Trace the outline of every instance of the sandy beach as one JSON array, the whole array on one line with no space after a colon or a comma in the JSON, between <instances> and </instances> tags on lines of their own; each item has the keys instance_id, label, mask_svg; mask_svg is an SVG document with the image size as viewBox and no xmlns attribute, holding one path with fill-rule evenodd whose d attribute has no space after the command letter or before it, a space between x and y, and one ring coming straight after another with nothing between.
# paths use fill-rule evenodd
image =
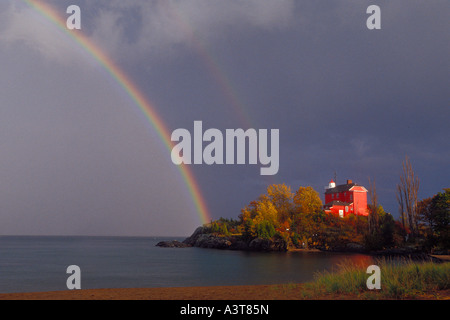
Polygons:
<instances>
[{"instance_id":1,"label":"sandy beach","mask_svg":"<svg viewBox=\"0 0 450 320\"><path fill-rule=\"evenodd\" d=\"M285 295L273 285L260 285L256 286L228 286L206 287L189 287L167 288L133 288L111 289L95 289L45 292L0 294L0 300L100 300L228 300L232 299L239 300L245 300L252 299L256 300L279 299L287 299Z\"/></svg>"},{"instance_id":2,"label":"sandy beach","mask_svg":"<svg viewBox=\"0 0 450 320\"><path fill-rule=\"evenodd\" d=\"M327 294L319 296L314 296L300 285L294 284L284 284L282 285L229 286L199 287L159 288L136 288L114 289L94 289L63 291L24 293L12 293L0 294L0 300L306 300L353 300L368 299L369 295L351 295L347 294L339 295L335 295ZM450 290L441 290L414 297L412 299L427 300L450 300ZM370 292L370 297L377 299L376 292Z\"/></svg>"},{"instance_id":3,"label":"sandy beach","mask_svg":"<svg viewBox=\"0 0 450 320\"><path fill-rule=\"evenodd\" d=\"M384 300L383 296L380 291L374 290L368 290L359 294L338 294L316 293L306 284L289 283L285 284L259 285L225 286L179 287L141 288L113 288L72 290L41 292L5 293L0 293L0 300L354 300L375 299ZM430 300L450 300L450 289L421 292L411 297L403 297L403 299ZM446 262L450 262L450 255L434 255L432 256Z\"/></svg>"}]
</instances>

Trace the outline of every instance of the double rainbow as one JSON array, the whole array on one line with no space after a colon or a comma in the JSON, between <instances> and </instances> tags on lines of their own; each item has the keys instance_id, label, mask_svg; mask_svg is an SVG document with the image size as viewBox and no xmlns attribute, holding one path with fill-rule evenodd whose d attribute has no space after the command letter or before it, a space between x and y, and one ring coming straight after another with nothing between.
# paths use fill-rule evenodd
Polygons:
<instances>
[{"instance_id":1,"label":"double rainbow","mask_svg":"<svg viewBox=\"0 0 450 320\"><path fill-rule=\"evenodd\" d=\"M28 5L34 9L82 47L107 73L116 82L117 82L124 91L141 111L155 130L160 139L169 152L172 150L173 143L170 139L171 135L161 117L157 114L155 106L140 92L138 88L119 66L115 65L111 59L97 46L87 37L80 32L71 31L66 28L66 21L49 5L39 0L22 0ZM194 204L198 215L202 223L207 223L211 221L211 217L205 200L190 168L185 165L179 165L178 169L182 177Z\"/></svg>"}]
</instances>

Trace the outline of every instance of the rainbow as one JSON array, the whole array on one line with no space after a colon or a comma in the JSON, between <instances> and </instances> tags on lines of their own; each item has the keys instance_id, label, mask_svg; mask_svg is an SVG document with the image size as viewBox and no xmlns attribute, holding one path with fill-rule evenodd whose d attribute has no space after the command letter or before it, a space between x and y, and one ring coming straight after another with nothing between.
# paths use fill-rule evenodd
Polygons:
<instances>
[{"instance_id":1,"label":"rainbow","mask_svg":"<svg viewBox=\"0 0 450 320\"><path fill-rule=\"evenodd\" d=\"M157 113L153 104L142 94L138 88L124 72L97 46L87 37L77 30L71 31L67 29L65 20L49 5L39 0L22 0L29 6L38 12L81 46L107 73L124 91L145 116L156 132L161 141L170 153L173 147L173 143L170 139L171 135L163 121ZM202 223L208 223L212 220L205 200L190 168L186 165L181 165L177 167L186 185L200 219Z\"/></svg>"},{"instance_id":2,"label":"rainbow","mask_svg":"<svg viewBox=\"0 0 450 320\"><path fill-rule=\"evenodd\" d=\"M209 71L220 90L234 111L233 115L237 117L240 123L245 129L250 128L257 128L257 127L247 111L247 107L240 97L235 87L230 80L223 67L221 67L217 59L210 51L205 43L197 35L196 31L188 21L188 18L170 1L161 1L162 5L164 5L166 10L170 13L173 20L177 22L180 30L183 30L185 34L189 39L191 43L201 58L207 70ZM276 182L275 176L265 176L261 177L269 184L273 184Z\"/></svg>"},{"instance_id":3,"label":"rainbow","mask_svg":"<svg viewBox=\"0 0 450 320\"><path fill-rule=\"evenodd\" d=\"M219 64L214 56L207 47L196 34L195 30L188 21L188 20L183 13L168 1L163 1L162 4L172 16L173 20L177 22L180 30L184 31L185 35L189 38L190 42L200 56L207 69L211 74L214 80L220 89L222 93L234 110L234 115L236 115L244 128L255 128L250 117L246 111L246 107L240 98L237 92L223 68Z\"/></svg>"}]
</instances>

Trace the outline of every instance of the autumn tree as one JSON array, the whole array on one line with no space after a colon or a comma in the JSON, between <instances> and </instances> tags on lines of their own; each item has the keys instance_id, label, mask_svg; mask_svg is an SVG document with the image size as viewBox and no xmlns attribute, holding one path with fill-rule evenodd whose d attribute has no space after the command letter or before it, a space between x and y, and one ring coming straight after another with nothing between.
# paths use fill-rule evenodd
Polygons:
<instances>
[{"instance_id":1,"label":"autumn tree","mask_svg":"<svg viewBox=\"0 0 450 320\"><path fill-rule=\"evenodd\" d=\"M318 193L312 187L308 186L309 187L300 187L295 194L293 200L293 210L291 213L291 229L293 229L293 240L294 244L301 244L302 247L308 247L311 245L317 245L319 234L322 234L320 221L322 221L322 202Z\"/></svg>"},{"instance_id":2,"label":"autumn tree","mask_svg":"<svg viewBox=\"0 0 450 320\"><path fill-rule=\"evenodd\" d=\"M289 229L290 220L290 216L292 209L292 202L294 194L292 192L290 187L283 184L272 184L267 189L267 197L269 201L273 204L277 212L278 220L281 226L285 229Z\"/></svg>"},{"instance_id":3,"label":"autumn tree","mask_svg":"<svg viewBox=\"0 0 450 320\"><path fill-rule=\"evenodd\" d=\"M265 198L261 198L261 200L256 203L256 214L254 218L254 220L255 224L259 224L263 222L264 221L274 226L276 226L278 221L278 212L275 206L272 202Z\"/></svg>"},{"instance_id":4,"label":"autumn tree","mask_svg":"<svg viewBox=\"0 0 450 320\"><path fill-rule=\"evenodd\" d=\"M242 209L240 217L243 227L243 235L247 238L254 238L258 237L263 238L270 238L275 234L275 230L279 225L279 215L278 210L272 201L270 196L263 194L255 201L253 201L247 206ZM271 194L274 196L282 197L274 192Z\"/></svg>"},{"instance_id":5,"label":"autumn tree","mask_svg":"<svg viewBox=\"0 0 450 320\"><path fill-rule=\"evenodd\" d=\"M313 189L313 188L309 186L307 187L300 187L295 194L293 200L295 207L295 212L300 212L304 214L311 214L318 211L322 209L323 205L318 192Z\"/></svg>"},{"instance_id":6,"label":"autumn tree","mask_svg":"<svg viewBox=\"0 0 450 320\"><path fill-rule=\"evenodd\" d=\"M254 219L258 213L257 212L258 205L258 201L251 201L249 205L246 206L241 210L241 214L239 216L241 223L240 231L245 239L248 239L256 237L256 227L254 221Z\"/></svg>"},{"instance_id":7,"label":"autumn tree","mask_svg":"<svg viewBox=\"0 0 450 320\"><path fill-rule=\"evenodd\" d=\"M289 242L289 231L291 219L290 219L293 206L293 198L294 194L291 192L291 188L283 184L275 184L268 186L266 194L260 195L258 199L252 202L241 210L240 220L241 222L240 230L243 236L246 240L257 238L269 239L277 235Z\"/></svg>"}]
</instances>

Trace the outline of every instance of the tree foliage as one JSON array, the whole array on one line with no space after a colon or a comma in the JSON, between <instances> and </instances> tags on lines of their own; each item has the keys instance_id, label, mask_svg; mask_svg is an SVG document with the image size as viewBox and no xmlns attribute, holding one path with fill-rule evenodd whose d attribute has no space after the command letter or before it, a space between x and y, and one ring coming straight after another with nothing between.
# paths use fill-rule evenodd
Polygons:
<instances>
[{"instance_id":1,"label":"tree foliage","mask_svg":"<svg viewBox=\"0 0 450 320\"><path fill-rule=\"evenodd\" d=\"M322 210L323 205L318 192L313 189L313 188L309 186L307 187L300 187L295 194L293 199L295 207L297 213L306 214L312 214Z\"/></svg>"},{"instance_id":2,"label":"tree foliage","mask_svg":"<svg viewBox=\"0 0 450 320\"><path fill-rule=\"evenodd\" d=\"M245 239L281 237L287 241L289 245L300 248L309 248L322 247L329 248L343 246L350 242L363 243L364 235L367 230L367 218L351 214L344 218L327 214L323 210L323 206L318 192L309 186L300 188L294 193L284 184L268 186L266 194L260 195L258 199L251 202L241 210L240 218L242 234Z\"/></svg>"},{"instance_id":3,"label":"tree foliage","mask_svg":"<svg viewBox=\"0 0 450 320\"><path fill-rule=\"evenodd\" d=\"M418 212L421 225L421 230L425 238L427 248L448 249L450 248L450 229L449 225L450 221L450 188L446 188L444 192L440 192L433 196L434 197L424 199L418 203Z\"/></svg>"},{"instance_id":4,"label":"tree foliage","mask_svg":"<svg viewBox=\"0 0 450 320\"><path fill-rule=\"evenodd\" d=\"M410 226L416 228L415 240L425 239L427 248L441 248L448 249L450 244L449 224L450 218L450 189L446 189L432 197L417 202L417 217L410 221L406 212L404 217L397 221L378 204L374 181L370 186L369 217L349 214L342 218L337 215L325 213L319 193L309 186L300 188L294 193L284 184L269 185L266 193L262 194L242 209L238 220L221 218L208 224L210 232L225 236L236 235L245 241L250 241L256 238L267 239L284 239L289 246L299 248L344 248L350 243L355 243L361 245L370 250L379 250L390 247L401 246L405 244L405 236L412 233ZM411 208L411 204L402 203Z\"/></svg>"}]
</instances>

